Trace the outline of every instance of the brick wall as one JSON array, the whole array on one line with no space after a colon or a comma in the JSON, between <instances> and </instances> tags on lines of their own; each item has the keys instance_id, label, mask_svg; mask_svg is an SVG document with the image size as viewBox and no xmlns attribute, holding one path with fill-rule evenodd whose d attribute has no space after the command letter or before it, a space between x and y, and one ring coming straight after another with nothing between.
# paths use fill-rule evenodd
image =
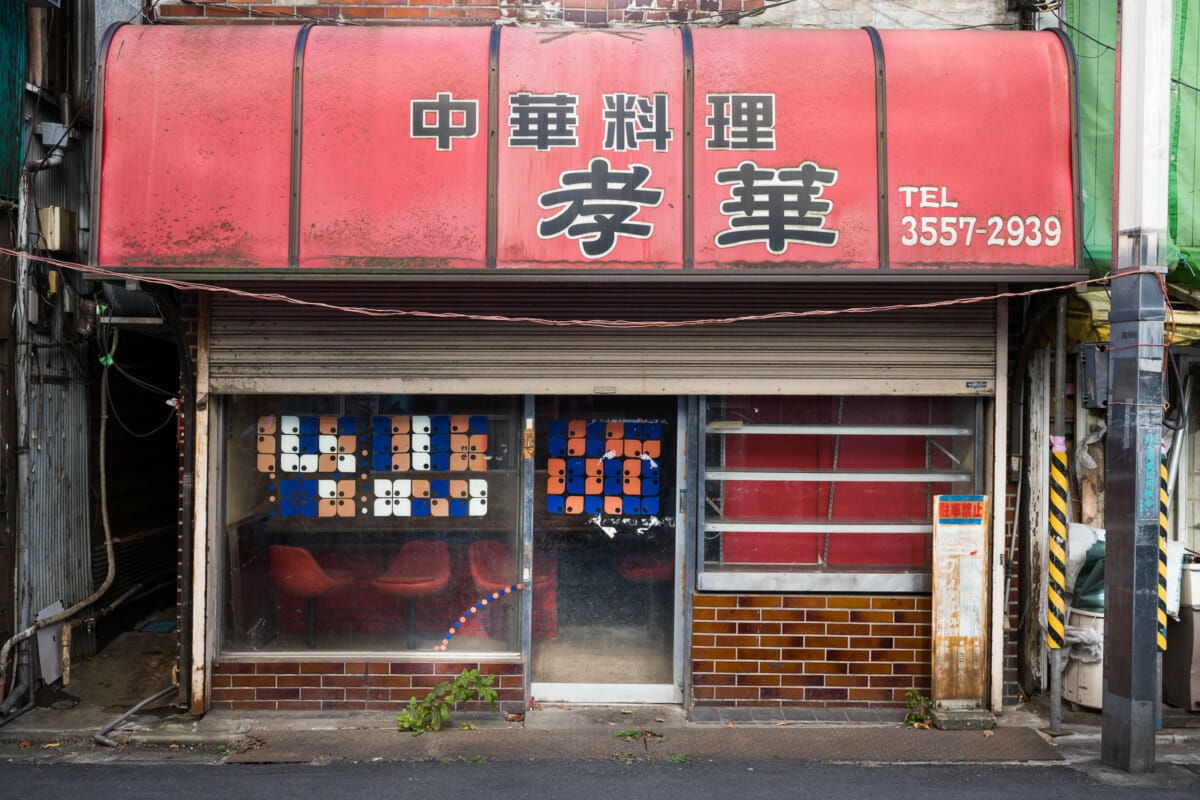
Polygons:
<instances>
[{"instance_id":1,"label":"brick wall","mask_svg":"<svg viewBox=\"0 0 1200 800\"><path fill-rule=\"evenodd\" d=\"M212 708L250 710L401 710L415 694L422 696L439 683L459 674L464 669L479 668L482 673L498 676L495 685L503 713L521 713L525 704L523 665L517 663L395 662L394 661L227 661L214 664L212 680ZM488 710L486 704L471 701L464 710L479 711Z\"/></svg>"},{"instance_id":2,"label":"brick wall","mask_svg":"<svg viewBox=\"0 0 1200 800\"><path fill-rule=\"evenodd\" d=\"M451 22L483 24L497 22L529 25L602 27L644 23L728 24L738 19L742 25L793 28L856 28L868 25L890 28L944 28L981 25L1015 26L1019 14L1008 10L1008 0L939 0L935 3L916 4L908 0L790 0L786 3L764 0L546 0L319 0L255 0L251 2L224 2L220 0L161 0L149 14L153 21L201 23L322 21L349 24Z\"/></svg>"},{"instance_id":3,"label":"brick wall","mask_svg":"<svg viewBox=\"0 0 1200 800\"><path fill-rule=\"evenodd\" d=\"M693 699L696 705L771 706L775 705L856 706L899 706L905 703L905 691L914 688L928 697L931 678L931 599L927 596L862 596L696 595L693 626Z\"/></svg>"},{"instance_id":4,"label":"brick wall","mask_svg":"<svg viewBox=\"0 0 1200 800\"><path fill-rule=\"evenodd\" d=\"M284 0L249 2L222 2L218 0L162 0L151 14L156 21L198 23L339 21L345 24L416 23L427 21L488 24L495 22L602 27L612 24L654 22L710 22L715 24L764 7L766 0L550 0L408 0Z\"/></svg>"}]
</instances>

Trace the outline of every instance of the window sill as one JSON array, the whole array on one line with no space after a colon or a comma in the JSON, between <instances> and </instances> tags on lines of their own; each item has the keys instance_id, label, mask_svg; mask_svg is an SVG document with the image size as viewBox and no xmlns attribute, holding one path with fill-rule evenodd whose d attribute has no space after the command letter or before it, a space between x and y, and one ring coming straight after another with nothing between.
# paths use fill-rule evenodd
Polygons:
<instances>
[{"instance_id":1,"label":"window sill","mask_svg":"<svg viewBox=\"0 0 1200 800\"><path fill-rule=\"evenodd\" d=\"M698 576L697 587L699 591L732 593L741 592L836 592L889 594L900 593L929 593L933 584L929 572L832 572L723 570L701 572Z\"/></svg>"}]
</instances>

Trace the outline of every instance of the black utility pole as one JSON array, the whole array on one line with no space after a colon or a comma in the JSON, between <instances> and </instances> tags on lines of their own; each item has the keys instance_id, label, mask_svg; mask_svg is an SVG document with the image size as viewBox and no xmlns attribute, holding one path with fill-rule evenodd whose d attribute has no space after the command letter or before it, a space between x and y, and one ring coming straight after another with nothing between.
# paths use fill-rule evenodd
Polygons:
<instances>
[{"instance_id":1,"label":"black utility pole","mask_svg":"<svg viewBox=\"0 0 1200 800\"><path fill-rule=\"evenodd\" d=\"M1155 769L1155 733L1159 503L1158 496L1165 353L1163 335L1165 304L1160 275L1165 272L1168 240L1167 205L1168 132L1172 5L1170 0L1140 0L1118 4L1116 178L1110 348L1111 391L1106 467L1106 523L1104 677L1101 750L1104 764L1137 774Z\"/></svg>"}]
</instances>

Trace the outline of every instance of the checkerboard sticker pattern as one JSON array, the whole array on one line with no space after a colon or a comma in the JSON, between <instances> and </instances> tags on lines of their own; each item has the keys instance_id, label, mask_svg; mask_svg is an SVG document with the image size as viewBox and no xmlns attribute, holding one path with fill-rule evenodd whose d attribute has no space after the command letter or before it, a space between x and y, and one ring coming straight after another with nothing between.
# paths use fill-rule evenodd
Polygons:
<instances>
[{"instance_id":1,"label":"checkerboard sticker pattern","mask_svg":"<svg viewBox=\"0 0 1200 800\"><path fill-rule=\"evenodd\" d=\"M469 475L488 471L488 418L483 415L402 415L361 417L269 415L258 418L255 469L271 478L272 515L308 517L479 517L487 514L488 486L486 479Z\"/></svg>"},{"instance_id":2,"label":"checkerboard sticker pattern","mask_svg":"<svg viewBox=\"0 0 1200 800\"><path fill-rule=\"evenodd\" d=\"M547 471L547 509L549 513L621 516L646 516L659 514L660 467L662 422L554 420L549 423Z\"/></svg>"}]
</instances>

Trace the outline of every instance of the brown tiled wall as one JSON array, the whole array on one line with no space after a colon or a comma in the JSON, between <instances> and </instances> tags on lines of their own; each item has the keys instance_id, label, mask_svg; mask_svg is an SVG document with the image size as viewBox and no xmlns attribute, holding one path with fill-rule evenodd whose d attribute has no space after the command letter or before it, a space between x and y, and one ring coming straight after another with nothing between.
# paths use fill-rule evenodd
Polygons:
<instances>
[{"instance_id":1,"label":"brown tiled wall","mask_svg":"<svg viewBox=\"0 0 1200 800\"><path fill-rule=\"evenodd\" d=\"M229 661L214 664L212 682L212 709L274 710L401 710L413 696L422 696L439 683L451 679L465 669L479 668L482 673L498 676L495 684L502 709L508 713L519 713L525 705L523 666L519 663L465 663L291 661ZM466 710L487 710L486 703L467 703Z\"/></svg>"},{"instance_id":2,"label":"brown tiled wall","mask_svg":"<svg viewBox=\"0 0 1200 800\"><path fill-rule=\"evenodd\" d=\"M771 706L777 705L856 706L900 706L906 701L905 692L914 688L924 695L929 695L931 674L931 604L929 596L862 596L696 595L693 626L693 699L696 705Z\"/></svg>"}]
</instances>

